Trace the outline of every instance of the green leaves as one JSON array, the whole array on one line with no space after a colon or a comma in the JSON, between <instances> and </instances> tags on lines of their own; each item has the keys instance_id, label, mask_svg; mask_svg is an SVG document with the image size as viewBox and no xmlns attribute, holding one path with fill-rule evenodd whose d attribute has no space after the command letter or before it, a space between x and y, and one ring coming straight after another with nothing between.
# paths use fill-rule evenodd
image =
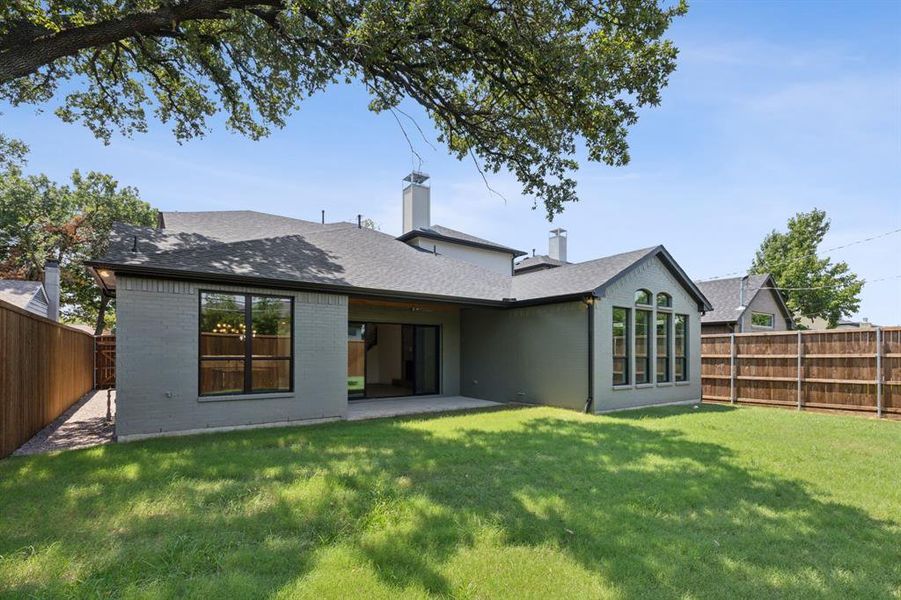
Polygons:
<instances>
[{"instance_id":1,"label":"green leaves","mask_svg":"<svg viewBox=\"0 0 901 600\"><path fill-rule=\"evenodd\" d=\"M59 82L72 79L80 83L56 111L63 120L82 122L105 142L116 132L128 135L145 131L152 117L170 125L179 141L204 135L214 114L224 113L228 129L256 139L283 125L302 100L336 82L363 81L372 96L372 111L394 110L404 98L415 100L426 110L439 132L439 138L458 159L475 159L485 171L510 170L522 184L523 192L544 204L549 220L576 199L576 147L584 143L589 160L622 166L629 161L627 131L636 122L639 107L656 105L675 65L677 49L663 37L672 20L687 11L684 2L667 8L662 0L621 0L612 4L586 0L275 0L201 0L118 2L103 0L12 0L0 13L0 96L15 104L49 101Z\"/></svg>"},{"instance_id":2,"label":"green leaves","mask_svg":"<svg viewBox=\"0 0 901 600\"><path fill-rule=\"evenodd\" d=\"M74 171L70 185L58 185L44 175L24 176L16 166L0 172L0 278L42 279L44 265L47 259L59 259L61 270L61 304L63 319L92 323L96 318L100 303L100 291L82 262L104 253L113 221L149 226L155 223L156 211L140 198L136 189L129 187L119 187L118 182L108 175L92 172L84 174Z\"/></svg>"},{"instance_id":3,"label":"green leaves","mask_svg":"<svg viewBox=\"0 0 901 600\"><path fill-rule=\"evenodd\" d=\"M766 237L757 252L751 268L752 273L771 273L786 300L787 307L797 316L825 319L832 328L843 317L850 316L859 309L859 296L864 284L849 268L845 262L832 263L828 257L820 258L817 254L817 249L831 225L824 211L815 209L808 213L798 213L788 221L788 231L784 233L773 231Z\"/></svg>"}]
</instances>

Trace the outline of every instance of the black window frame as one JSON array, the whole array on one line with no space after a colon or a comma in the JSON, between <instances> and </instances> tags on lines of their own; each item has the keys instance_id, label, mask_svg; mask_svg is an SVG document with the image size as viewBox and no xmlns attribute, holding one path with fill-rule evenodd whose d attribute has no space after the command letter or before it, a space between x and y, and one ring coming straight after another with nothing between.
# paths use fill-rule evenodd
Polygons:
<instances>
[{"instance_id":1,"label":"black window frame","mask_svg":"<svg viewBox=\"0 0 901 600\"><path fill-rule=\"evenodd\" d=\"M198 396L203 398L276 394L290 394L294 392L295 384L295 298L291 296L263 293L257 293L222 290L200 289L198 293L198 329L197 360L198 376L197 382ZM202 368L203 362L238 360L232 357L217 358L213 357L205 357L201 355L203 294L218 294L244 297L244 318L245 332L253 330L253 318L252 311L254 298L273 298L290 301L290 336L289 340L290 353L288 357L283 356L267 357L258 360L287 360L289 364L289 385L287 390L269 390L253 391L252 371L253 357L253 335L245 335L244 343L244 355L242 359L244 364L243 389L238 392L211 392L203 393L202 388Z\"/></svg>"},{"instance_id":2,"label":"black window frame","mask_svg":"<svg viewBox=\"0 0 901 600\"><path fill-rule=\"evenodd\" d=\"M634 298L634 305L641 306L654 307L654 294L649 290L644 288L640 288L635 291ZM647 302L643 302L639 300L639 295L647 295Z\"/></svg>"},{"instance_id":3,"label":"black window frame","mask_svg":"<svg viewBox=\"0 0 901 600\"><path fill-rule=\"evenodd\" d=\"M444 387L443 382L442 362L443 350L443 326L439 324L427 323L406 323L394 321L352 320L348 322L348 327L359 325L365 326L370 325L396 325L401 327L410 326L414 328L414 339L416 327L434 329L436 337L436 351L435 361L436 383L437 390L433 392L416 392L417 382L414 368L414 373L411 383L413 393L405 395L392 396L388 395L382 396L370 396L365 382L366 364L366 357L364 352L364 387L362 395L351 395L348 389L348 401L375 400L379 399L400 398L419 396L440 395ZM400 349L403 351L403 344Z\"/></svg>"},{"instance_id":4,"label":"black window frame","mask_svg":"<svg viewBox=\"0 0 901 600\"><path fill-rule=\"evenodd\" d=\"M670 383L672 380L671 372L672 360L671 351L673 336L672 326L674 322L672 313L668 311L662 310L656 312L655 317L655 379L656 383ZM659 329L661 317L664 321L664 341L665 355L661 356L659 351L660 345L660 333ZM663 378L661 378L660 361L664 360Z\"/></svg>"},{"instance_id":5,"label":"black window frame","mask_svg":"<svg viewBox=\"0 0 901 600\"><path fill-rule=\"evenodd\" d=\"M689 381L689 374L688 370L689 364L689 332L690 320L688 314L675 314L673 320L673 356L672 358L674 366L673 373L673 380L676 382L685 382ZM684 319L684 328L682 337L683 355L680 359L677 352L678 346L678 337L676 334L676 324L679 319ZM679 379L678 370L674 368L677 361L682 362L682 378Z\"/></svg>"},{"instance_id":6,"label":"black window frame","mask_svg":"<svg viewBox=\"0 0 901 600\"><path fill-rule=\"evenodd\" d=\"M672 308L672 297L669 293L665 292L660 292L656 294L655 301L656 307L669 309ZM661 299L663 299L665 303L661 304Z\"/></svg>"},{"instance_id":7,"label":"black window frame","mask_svg":"<svg viewBox=\"0 0 901 600\"><path fill-rule=\"evenodd\" d=\"M633 347L633 351L636 367L634 370L634 381L635 385L653 384L654 382L651 377L651 372L652 362L654 355L654 338L656 334L654 312L653 310L645 308L635 308L635 323L633 335L634 342ZM645 349L646 355L643 357L639 357L638 350L638 316L641 312L647 314L647 320L645 338ZM645 381L638 381L638 370L637 366L639 360L644 360L645 364L644 375L645 373Z\"/></svg>"},{"instance_id":8,"label":"black window frame","mask_svg":"<svg viewBox=\"0 0 901 600\"><path fill-rule=\"evenodd\" d=\"M611 339L612 343L611 354L611 382L614 387L631 385L631 364L632 357L631 348L632 344L631 339L631 317L632 313L631 309L626 307L614 306L611 316ZM615 325L615 313L618 309L624 311L624 338L625 356L619 356L615 355L616 345L614 329ZM618 383L615 379L616 374L613 365L617 358L624 358L624 370L623 368L624 381Z\"/></svg>"}]
</instances>

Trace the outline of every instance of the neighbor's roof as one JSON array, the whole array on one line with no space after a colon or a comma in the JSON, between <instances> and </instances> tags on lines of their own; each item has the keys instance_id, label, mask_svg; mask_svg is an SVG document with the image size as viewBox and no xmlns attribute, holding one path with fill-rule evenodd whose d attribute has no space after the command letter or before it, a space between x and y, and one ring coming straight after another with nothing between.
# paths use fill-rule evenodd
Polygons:
<instances>
[{"instance_id":1,"label":"neighbor's roof","mask_svg":"<svg viewBox=\"0 0 901 600\"><path fill-rule=\"evenodd\" d=\"M737 322L758 293L769 282L769 287L775 287L769 274L756 274L747 276L744 294L744 306L742 306L741 284L743 277L737 277L695 282L707 298L712 302L714 310L704 315L701 320L704 323ZM779 291L775 289L777 299L785 311L785 315L790 317L790 313L786 307Z\"/></svg>"},{"instance_id":2,"label":"neighbor's roof","mask_svg":"<svg viewBox=\"0 0 901 600\"><path fill-rule=\"evenodd\" d=\"M414 229L401 235L397 239L404 242L419 237L442 241L448 241L465 245L509 253L516 257L527 254L520 250L515 249L447 227L439 225L433 225L428 227Z\"/></svg>"},{"instance_id":3,"label":"neighbor's roof","mask_svg":"<svg viewBox=\"0 0 901 600\"><path fill-rule=\"evenodd\" d=\"M514 265L514 272L518 274L523 274L532 271L552 268L565 265L570 263L552 258L547 255L534 255L526 258Z\"/></svg>"},{"instance_id":4,"label":"neighbor's roof","mask_svg":"<svg viewBox=\"0 0 901 600\"><path fill-rule=\"evenodd\" d=\"M403 296L505 305L514 302L537 302L588 294L613 281L651 255L659 255L694 293L701 307L708 305L706 300L662 246L655 247L549 270L510 276L462 260L425 251L380 232L343 223L326 225L242 211L235 213L176 213L163 214L164 230L116 224L107 255L87 264L96 268L105 267L119 273L215 281L228 281L297 289L313 289L370 295ZM263 227L270 227L273 235L261 237ZM249 226L246 234L239 233L240 226ZM170 222L181 231L168 230ZM249 235L249 239L233 239L240 235ZM195 225L196 231L186 231Z\"/></svg>"},{"instance_id":5,"label":"neighbor's roof","mask_svg":"<svg viewBox=\"0 0 901 600\"><path fill-rule=\"evenodd\" d=\"M47 303L46 295L44 291L42 282L38 281L0 279L0 300L7 302L23 309L27 309L30 302L34 299L36 295L40 295L43 303Z\"/></svg>"}]
</instances>

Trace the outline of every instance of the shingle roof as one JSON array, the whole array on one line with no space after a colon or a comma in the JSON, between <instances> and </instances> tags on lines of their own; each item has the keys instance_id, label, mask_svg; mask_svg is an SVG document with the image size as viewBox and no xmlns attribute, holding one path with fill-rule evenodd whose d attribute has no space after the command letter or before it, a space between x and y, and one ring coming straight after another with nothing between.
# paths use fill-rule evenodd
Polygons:
<instances>
[{"instance_id":1,"label":"shingle roof","mask_svg":"<svg viewBox=\"0 0 901 600\"><path fill-rule=\"evenodd\" d=\"M169 232L182 232L203 236L223 242L230 242L298 234L336 227L356 227L356 225L346 222L330 223L324 224L293 218L247 210L237 211L161 212L164 229Z\"/></svg>"},{"instance_id":2,"label":"shingle roof","mask_svg":"<svg viewBox=\"0 0 901 600\"><path fill-rule=\"evenodd\" d=\"M634 264L658 250L659 247L646 248L589 261L565 265L554 269L548 269L517 275L512 278L512 296L518 300L529 300L548 296L567 295L595 289L601 287Z\"/></svg>"},{"instance_id":3,"label":"shingle roof","mask_svg":"<svg viewBox=\"0 0 901 600\"><path fill-rule=\"evenodd\" d=\"M744 306L741 306L741 284L743 277L738 277L695 282L712 304L715 310L704 315L701 320L703 323L726 322L737 322L753 298L765 284L770 275L749 275L745 284L744 301Z\"/></svg>"},{"instance_id":4,"label":"shingle roof","mask_svg":"<svg viewBox=\"0 0 901 600\"><path fill-rule=\"evenodd\" d=\"M514 272L517 274L523 274L535 270L548 269L568 264L567 262L552 258L547 255L535 255L526 258L514 265Z\"/></svg>"},{"instance_id":5,"label":"shingle roof","mask_svg":"<svg viewBox=\"0 0 901 600\"><path fill-rule=\"evenodd\" d=\"M280 222L278 217L245 211L234 213L179 213L174 219L169 212L164 215L165 230L118 224L114 227L107 255L87 264L96 267L105 267L121 273L151 273L160 276L208 276L212 280L244 278L263 284L355 291L359 293L410 295L441 299L494 303L531 301L587 294L608 283L636 263L653 254L663 254L665 259L675 265L668 253L660 246L552 269L513 276L496 272L466 261L425 251L380 232L343 223L323 225L294 219ZM276 234L260 238L262 227L270 227ZM249 228L247 234L238 233L242 225ZM249 239L233 240L240 235L250 235ZM695 286L683 275L687 288ZM174 222L175 231L167 229ZM198 231L187 232L194 225Z\"/></svg>"},{"instance_id":6,"label":"shingle roof","mask_svg":"<svg viewBox=\"0 0 901 600\"><path fill-rule=\"evenodd\" d=\"M26 309L28 305L34 298L39 293L43 294L43 284L39 281L0 279L0 300L7 302L21 308Z\"/></svg>"},{"instance_id":7,"label":"shingle roof","mask_svg":"<svg viewBox=\"0 0 901 600\"><path fill-rule=\"evenodd\" d=\"M469 245L496 250L512 254L515 256L523 256L525 252L450 228L440 225L432 225L432 226L415 229L405 233L397 238L399 241L406 241L418 237L422 237L432 239L443 239L454 242L460 242Z\"/></svg>"}]
</instances>

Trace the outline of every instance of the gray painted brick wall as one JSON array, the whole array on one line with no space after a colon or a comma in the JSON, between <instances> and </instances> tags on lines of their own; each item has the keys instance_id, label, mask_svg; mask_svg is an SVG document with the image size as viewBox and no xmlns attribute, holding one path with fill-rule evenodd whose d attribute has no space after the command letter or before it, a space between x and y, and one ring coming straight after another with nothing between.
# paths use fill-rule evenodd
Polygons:
<instances>
[{"instance_id":1,"label":"gray painted brick wall","mask_svg":"<svg viewBox=\"0 0 901 600\"><path fill-rule=\"evenodd\" d=\"M646 262L607 288L596 305L596 345L595 412L601 412L639 406L700 400L701 394L700 369L700 313L696 302L658 258ZM656 293L665 292L672 296L672 314L688 314L688 334L689 338L688 367L689 377L687 383L656 383L656 360L652 352L651 361L651 383L640 386L631 385L613 387L612 382L612 306L629 308L632 322L630 331L634 331L634 294L639 289L649 289L656 300ZM634 349L630 373L634 374ZM673 356L672 337L669 356ZM651 348L656 351L655 341Z\"/></svg>"},{"instance_id":2,"label":"gray painted brick wall","mask_svg":"<svg viewBox=\"0 0 901 600\"><path fill-rule=\"evenodd\" d=\"M520 402L551 405L574 409L583 409L588 393L588 350L587 306L577 301L556 304L510 309L463 309L462 314L462 393L467 396L501 402Z\"/></svg>"},{"instance_id":3,"label":"gray painted brick wall","mask_svg":"<svg viewBox=\"0 0 901 600\"><path fill-rule=\"evenodd\" d=\"M117 434L121 437L219 427L229 427L301 420L344 417L347 410L346 380L347 358L347 296L299 292L119 276L117 282ZM198 396L199 292L205 290L266 293L294 297L295 387L293 393L209 399Z\"/></svg>"}]
</instances>

